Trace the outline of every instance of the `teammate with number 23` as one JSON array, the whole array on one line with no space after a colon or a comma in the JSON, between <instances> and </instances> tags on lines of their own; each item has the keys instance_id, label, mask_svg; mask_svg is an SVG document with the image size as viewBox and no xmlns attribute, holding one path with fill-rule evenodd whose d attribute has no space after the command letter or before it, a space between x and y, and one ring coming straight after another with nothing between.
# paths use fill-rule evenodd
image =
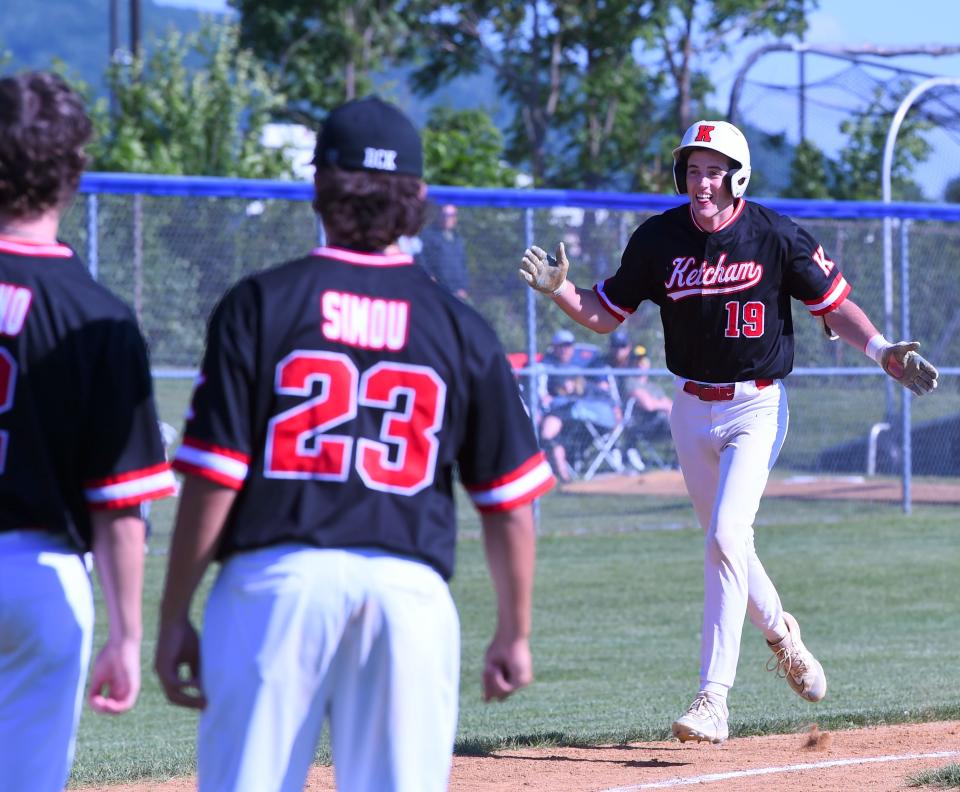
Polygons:
<instances>
[{"instance_id":1,"label":"teammate with number 23","mask_svg":"<svg viewBox=\"0 0 960 792\"><path fill-rule=\"evenodd\" d=\"M409 120L391 104L372 96L344 104L329 113L316 143L314 207L323 221L328 243L303 257L241 280L221 301L210 321L202 373L174 467L187 474L176 520L163 602L155 668L172 703L203 709L197 742L200 790L265 792L302 790L325 720L329 720L337 788L354 792L439 792L447 787L457 721L460 627L446 580L453 574L455 538L454 467L480 513L488 561L498 602L496 630L485 657L483 688L486 699L503 699L533 679L529 642L534 556L533 500L555 484L550 467L538 446L502 347L481 315L439 286L395 242L421 230L425 205L420 136ZM214 557L223 563L206 605L202 645L189 622L189 605L205 569Z\"/></svg>"},{"instance_id":2,"label":"teammate with number 23","mask_svg":"<svg viewBox=\"0 0 960 792\"><path fill-rule=\"evenodd\" d=\"M698 121L688 129L673 154L675 186L690 202L649 219L636 229L623 252L618 272L589 289L579 288L566 278L569 265L561 242L554 258L537 246L524 251L519 274L529 286L547 294L571 319L601 334L613 331L647 299L659 306L664 331L666 364L676 381L671 429L685 483L705 535L704 596L699 692L688 709L671 727L678 739L720 743L729 736L727 695L734 682L745 616L763 635L772 653L768 668L784 678L798 695L809 701L820 701L828 688L823 667L801 641L797 620L783 609L779 595L755 552L753 524L767 479L785 439L788 422L787 394L782 380L792 370L795 344L790 298L798 300L832 332L877 362L886 374L919 396L936 388L938 371L917 352L918 342L888 343L850 297L851 286L810 233L790 220L743 197L751 175L749 147L739 128L722 121Z\"/></svg>"}]
</instances>

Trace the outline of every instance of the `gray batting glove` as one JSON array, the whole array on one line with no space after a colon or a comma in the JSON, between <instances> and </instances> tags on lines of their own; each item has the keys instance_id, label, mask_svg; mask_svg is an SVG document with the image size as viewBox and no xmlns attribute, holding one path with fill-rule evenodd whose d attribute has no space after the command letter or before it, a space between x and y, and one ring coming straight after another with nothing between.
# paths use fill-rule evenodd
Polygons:
<instances>
[{"instance_id":1,"label":"gray batting glove","mask_svg":"<svg viewBox=\"0 0 960 792\"><path fill-rule=\"evenodd\" d=\"M880 361L881 368L892 378L920 397L936 389L939 375L938 370L930 363L915 351L920 347L919 342L911 341L895 343L889 346L881 352Z\"/></svg>"},{"instance_id":2,"label":"gray batting glove","mask_svg":"<svg viewBox=\"0 0 960 792\"><path fill-rule=\"evenodd\" d=\"M526 250L520 263L519 276L532 288L538 291L555 296L559 295L564 286L569 266L562 241L556 248L556 258L548 254L541 248L533 246Z\"/></svg>"}]
</instances>

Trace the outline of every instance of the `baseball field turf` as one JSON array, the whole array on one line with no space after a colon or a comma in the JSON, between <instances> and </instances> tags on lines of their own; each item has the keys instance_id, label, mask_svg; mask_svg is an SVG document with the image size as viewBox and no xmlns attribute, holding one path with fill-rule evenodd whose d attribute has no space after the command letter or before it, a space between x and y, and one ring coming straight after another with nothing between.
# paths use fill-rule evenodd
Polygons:
<instances>
[{"instance_id":1,"label":"baseball field turf","mask_svg":"<svg viewBox=\"0 0 960 792\"><path fill-rule=\"evenodd\" d=\"M670 724L696 692L701 601L702 538L686 499L654 496L596 496L553 493L542 500L533 643L536 682L509 701L494 706L481 702L479 682L482 655L493 621L493 597L479 539L479 522L462 500L458 568L452 585L462 619L463 666L458 753L477 753L512 744L578 744L666 738ZM731 736L796 730L814 721L826 729L865 724L960 718L960 691L956 684L956 659L960 654L960 611L956 580L960 562L960 507L916 505L908 517L896 506L864 502L765 500L757 520L757 547L788 608L798 618L807 644L824 663L830 685L826 699L815 706L795 697L783 681L762 670L769 655L759 634L746 624L737 683L730 697ZM114 719L83 713L71 787L193 773L196 714L166 705L151 669L158 602L174 505L172 501L155 507L146 576L143 692L134 712ZM106 621L98 615L98 644ZM318 761L326 760L326 747L320 746Z\"/></svg>"}]
</instances>

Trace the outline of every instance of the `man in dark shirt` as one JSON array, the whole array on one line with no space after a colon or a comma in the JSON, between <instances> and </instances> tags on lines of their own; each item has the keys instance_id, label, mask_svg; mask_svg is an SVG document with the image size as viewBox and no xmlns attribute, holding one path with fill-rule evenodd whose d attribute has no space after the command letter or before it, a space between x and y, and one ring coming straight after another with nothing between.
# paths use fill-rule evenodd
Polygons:
<instances>
[{"instance_id":1,"label":"man in dark shirt","mask_svg":"<svg viewBox=\"0 0 960 792\"><path fill-rule=\"evenodd\" d=\"M440 209L439 215L435 222L425 229L421 235L422 248L418 260L431 277L462 300L466 300L469 295L469 279L464 241L457 228L458 220L458 208L452 204L445 204Z\"/></svg>"}]
</instances>

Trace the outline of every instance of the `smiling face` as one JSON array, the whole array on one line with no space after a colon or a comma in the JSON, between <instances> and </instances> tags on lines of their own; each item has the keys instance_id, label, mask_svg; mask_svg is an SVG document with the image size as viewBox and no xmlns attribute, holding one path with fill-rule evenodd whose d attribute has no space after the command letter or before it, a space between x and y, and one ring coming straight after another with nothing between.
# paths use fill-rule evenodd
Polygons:
<instances>
[{"instance_id":1,"label":"smiling face","mask_svg":"<svg viewBox=\"0 0 960 792\"><path fill-rule=\"evenodd\" d=\"M688 156L686 168L686 178L687 192L696 221L705 230L714 230L732 217L735 209L735 201L726 182L725 178L732 166L730 160L724 155L718 152L706 149L696 149Z\"/></svg>"}]
</instances>

